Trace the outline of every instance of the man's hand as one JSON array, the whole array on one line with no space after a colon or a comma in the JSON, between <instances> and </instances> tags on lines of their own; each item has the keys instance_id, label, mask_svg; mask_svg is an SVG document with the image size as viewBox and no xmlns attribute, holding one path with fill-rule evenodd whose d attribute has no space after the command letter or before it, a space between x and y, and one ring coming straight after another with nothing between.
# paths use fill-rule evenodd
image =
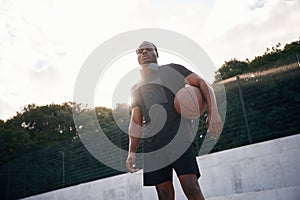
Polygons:
<instances>
[{"instance_id":1,"label":"man's hand","mask_svg":"<svg viewBox=\"0 0 300 200\"><path fill-rule=\"evenodd\" d=\"M211 138L217 139L221 132L223 128L221 119L219 115L215 96L213 89L205 80L196 74L195 73L191 73L191 74L187 76L185 80L187 84L189 84L195 86L199 88L204 98L207 103L208 111L208 116L206 120L206 126Z\"/></svg>"},{"instance_id":2,"label":"man's hand","mask_svg":"<svg viewBox=\"0 0 300 200\"><path fill-rule=\"evenodd\" d=\"M126 166L128 170L132 173L136 172L140 169L136 168L136 157L135 153L131 152L128 152L128 156L126 162Z\"/></svg>"},{"instance_id":3,"label":"man's hand","mask_svg":"<svg viewBox=\"0 0 300 200\"><path fill-rule=\"evenodd\" d=\"M211 114L209 113L207 118L206 121L206 126L211 138L216 139L220 135L223 128L222 126L222 122L220 117L218 113L217 114L216 112Z\"/></svg>"}]
</instances>

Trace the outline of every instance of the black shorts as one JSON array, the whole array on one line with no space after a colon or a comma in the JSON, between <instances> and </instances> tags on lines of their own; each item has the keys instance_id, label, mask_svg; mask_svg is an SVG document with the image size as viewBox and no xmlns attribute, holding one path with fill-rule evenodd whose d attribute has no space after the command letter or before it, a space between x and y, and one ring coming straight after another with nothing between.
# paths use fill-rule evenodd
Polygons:
<instances>
[{"instance_id":1,"label":"black shorts","mask_svg":"<svg viewBox=\"0 0 300 200\"><path fill-rule=\"evenodd\" d=\"M168 181L172 181L173 179L173 169L174 169L177 175L177 176L189 174L195 174L198 178L200 177L200 173L198 165L196 159L196 153L193 144L186 150L186 152L182 155L175 161L169 165L161 169L154 171L148 172L144 172L143 175L144 186L152 186Z\"/></svg>"}]
</instances>

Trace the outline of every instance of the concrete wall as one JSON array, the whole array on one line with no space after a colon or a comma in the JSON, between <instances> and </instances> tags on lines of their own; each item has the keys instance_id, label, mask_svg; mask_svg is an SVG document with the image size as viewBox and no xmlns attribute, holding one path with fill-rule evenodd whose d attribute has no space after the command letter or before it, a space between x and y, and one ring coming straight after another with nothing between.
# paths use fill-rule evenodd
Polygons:
<instances>
[{"instance_id":1,"label":"concrete wall","mask_svg":"<svg viewBox=\"0 0 300 200\"><path fill-rule=\"evenodd\" d=\"M199 179L201 187L205 196L209 200L300 200L300 134L292 136L270 141L234 149L198 157L202 177ZM157 199L154 187L142 187L142 172L138 172L133 174L126 174L70 187L26 198L28 200L42 200L47 199L51 200L76 199L80 200L85 199L94 200L92 199L113 200L150 200ZM174 176L174 182L176 195L176 199L186 199L180 187L178 180Z\"/></svg>"}]
</instances>

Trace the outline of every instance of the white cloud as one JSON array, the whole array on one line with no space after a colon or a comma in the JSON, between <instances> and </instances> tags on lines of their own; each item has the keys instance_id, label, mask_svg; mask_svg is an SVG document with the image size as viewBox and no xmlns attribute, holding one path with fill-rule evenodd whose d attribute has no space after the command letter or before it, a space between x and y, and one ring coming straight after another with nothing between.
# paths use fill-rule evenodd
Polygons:
<instances>
[{"instance_id":1,"label":"white cloud","mask_svg":"<svg viewBox=\"0 0 300 200\"><path fill-rule=\"evenodd\" d=\"M267 0L256 0L252 3L254 4L250 4L249 7L250 10L254 10L258 8L262 8L264 5L266 1Z\"/></svg>"},{"instance_id":2,"label":"white cloud","mask_svg":"<svg viewBox=\"0 0 300 200\"><path fill-rule=\"evenodd\" d=\"M282 44L288 43L296 40L299 38L300 16L300 3L298 0L292 1L274 0L266 2L262 8L258 8L254 10L248 10L247 14L244 14L244 18L238 20L225 31L218 33L218 35L205 44L206 49L215 62L219 67L226 61L230 60L232 58L236 58L244 61L247 58L252 59L256 56L263 54L267 47L271 47L275 45L279 42ZM243 8L247 8L246 4ZM231 10L227 11L231 13ZM246 13L247 9L244 10Z\"/></svg>"}]
</instances>

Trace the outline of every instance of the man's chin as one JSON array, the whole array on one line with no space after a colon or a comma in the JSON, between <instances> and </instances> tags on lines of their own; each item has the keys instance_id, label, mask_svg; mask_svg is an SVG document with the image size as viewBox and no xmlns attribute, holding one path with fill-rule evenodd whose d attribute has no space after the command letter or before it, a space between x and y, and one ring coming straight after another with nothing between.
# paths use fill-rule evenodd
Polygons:
<instances>
[{"instance_id":1,"label":"man's chin","mask_svg":"<svg viewBox=\"0 0 300 200\"><path fill-rule=\"evenodd\" d=\"M144 62L143 60L141 64L147 64L154 63L158 63L154 60L144 60Z\"/></svg>"},{"instance_id":2,"label":"man's chin","mask_svg":"<svg viewBox=\"0 0 300 200\"><path fill-rule=\"evenodd\" d=\"M142 62L142 65L153 63L150 61L145 61L147 62Z\"/></svg>"}]
</instances>

